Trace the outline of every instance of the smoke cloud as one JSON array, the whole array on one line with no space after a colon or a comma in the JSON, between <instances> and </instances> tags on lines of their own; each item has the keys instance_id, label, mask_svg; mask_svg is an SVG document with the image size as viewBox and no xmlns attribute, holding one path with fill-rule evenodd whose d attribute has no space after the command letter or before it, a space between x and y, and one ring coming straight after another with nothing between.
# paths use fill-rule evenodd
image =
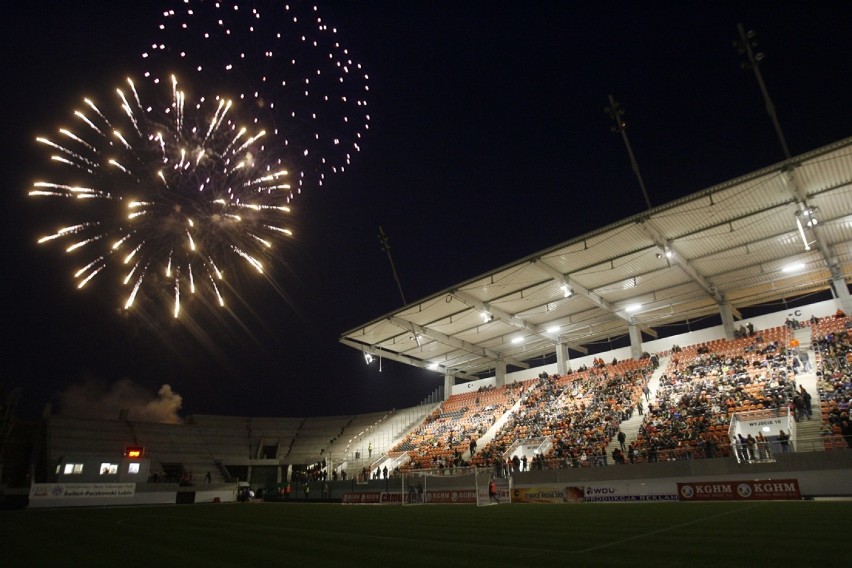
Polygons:
<instances>
[{"instance_id":1,"label":"smoke cloud","mask_svg":"<svg viewBox=\"0 0 852 568\"><path fill-rule=\"evenodd\" d=\"M164 383L155 396L145 389L128 378L122 378L110 386L101 382L90 379L81 384L72 385L59 395L60 413L67 416L117 420L123 411L127 411L127 419L136 421L174 424L183 423L178 411L182 405L182 397L171 389L170 385Z\"/></svg>"}]
</instances>

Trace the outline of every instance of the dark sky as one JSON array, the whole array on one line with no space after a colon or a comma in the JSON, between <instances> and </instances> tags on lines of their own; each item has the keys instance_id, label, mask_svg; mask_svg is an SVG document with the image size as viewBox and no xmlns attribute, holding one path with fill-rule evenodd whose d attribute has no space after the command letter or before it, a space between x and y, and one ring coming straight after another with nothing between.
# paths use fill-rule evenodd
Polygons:
<instances>
[{"instance_id":1,"label":"dark sky","mask_svg":"<svg viewBox=\"0 0 852 568\"><path fill-rule=\"evenodd\" d=\"M86 93L110 93L126 73L140 69L139 53L151 39L160 10L156 2L12 2L2 23L3 116L3 297L4 328L2 384L23 389L20 413L33 416L73 385L89 384L91 397L106 396L124 378L152 397L166 383L184 399L181 412L260 416L304 416L361 413L415 404L443 382L439 374L388 363L366 367L360 353L336 342L340 333L401 306L401 298L376 236L380 225L386 230L406 299L412 301L526 255L643 210L644 203L620 139L603 110L611 93L627 108L628 132L654 206L780 161L784 158L752 72L740 69L741 58L732 46L739 21L755 31L766 56L761 68L793 155L852 135L852 51L839 3L741 2L327 2L318 7L370 74L371 128L349 170L318 189L308 189L295 201L297 237L282 254L273 272L276 285L246 277L239 280L239 301L229 313L195 315L177 322L157 314L121 315L107 285L76 292L70 274L72 265L56 249L34 245L53 211L25 194L45 167L46 153L33 142L36 135L54 131Z\"/></svg>"}]
</instances>

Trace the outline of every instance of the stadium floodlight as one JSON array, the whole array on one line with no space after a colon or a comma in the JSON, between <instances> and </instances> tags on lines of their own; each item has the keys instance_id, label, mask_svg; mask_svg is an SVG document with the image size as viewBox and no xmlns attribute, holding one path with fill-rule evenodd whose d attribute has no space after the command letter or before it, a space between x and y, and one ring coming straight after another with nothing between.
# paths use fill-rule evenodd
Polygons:
<instances>
[{"instance_id":1,"label":"stadium floodlight","mask_svg":"<svg viewBox=\"0 0 852 568\"><path fill-rule=\"evenodd\" d=\"M804 218L805 222L810 229L815 226L817 222L816 218L813 215L813 210L808 208L801 211L796 212L796 217L797 228L805 250L810 252L811 248L804 231L802 220Z\"/></svg>"}]
</instances>

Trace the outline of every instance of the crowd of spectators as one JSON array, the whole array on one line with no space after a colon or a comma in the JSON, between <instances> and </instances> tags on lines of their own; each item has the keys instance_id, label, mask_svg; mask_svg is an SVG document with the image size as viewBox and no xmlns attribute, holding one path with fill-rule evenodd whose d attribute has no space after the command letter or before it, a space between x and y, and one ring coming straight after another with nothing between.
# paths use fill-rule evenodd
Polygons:
<instances>
[{"instance_id":1,"label":"crowd of spectators","mask_svg":"<svg viewBox=\"0 0 852 568\"><path fill-rule=\"evenodd\" d=\"M815 333L813 346L818 356L819 391L826 434L840 437L852 449L852 425L848 416L852 400L852 336L848 317L830 319L834 327L819 336L817 318L758 331L750 324L738 330L734 340L719 340L682 348L676 345L653 400L647 399L649 378L659 362L656 356L607 364L597 357L592 366L561 376L542 373L538 378L451 397L416 430L394 448L393 452L407 452L410 459L404 469L473 465L509 469L527 469L527 464L517 465L517 453L536 447L528 469L577 467L608 464L607 447L617 434L622 422L643 411L643 401L647 406L636 440L626 445L623 439L611 457L617 464L738 455L752 462L768 457L768 440L729 440L728 431L732 413L773 409L779 416L789 411L796 421L811 418L810 394L795 383L802 361L792 331L810 324ZM517 408L489 443L477 449L476 441L517 403ZM786 450L788 435L778 441Z\"/></svg>"},{"instance_id":2,"label":"crowd of spectators","mask_svg":"<svg viewBox=\"0 0 852 568\"><path fill-rule=\"evenodd\" d=\"M463 458L465 451L470 448L471 443L480 437L522 397L531 381L523 381L500 387L491 386L482 388L475 392L454 395L428 417L425 422L391 450L391 455L397 455L401 452L407 452L410 458L400 469L425 469L451 467L468 465Z\"/></svg>"},{"instance_id":3,"label":"crowd of spectators","mask_svg":"<svg viewBox=\"0 0 852 568\"><path fill-rule=\"evenodd\" d=\"M852 331L852 320L844 316L819 321L816 326L812 347L817 354L818 389L822 410L822 433L826 437L826 445L852 447L852 423L850 423L849 411L852 404Z\"/></svg>"},{"instance_id":4,"label":"crowd of spectators","mask_svg":"<svg viewBox=\"0 0 852 568\"><path fill-rule=\"evenodd\" d=\"M653 363L650 359L630 360L608 365L600 360L590 368L560 377L556 375L540 377L531 387L518 408L491 442L472 459L472 464L480 466L495 466L520 443L536 443L540 440L549 440L550 444L532 458L532 469L603 465L607 463L606 447L618 431L620 422L631 417L653 370Z\"/></svg>"},{"instance_id":5,"label":"crowd of spectators","mask_svg":"<svg viewBox=\"0 0 852 568\"><path fill-rule=\"evenodd\" d=\"M655 401L650 403L634 447L638 460L653 461L731 455L731 442L726 435L732 413L752 410L775 409L782 413L799 396L787 349L786 327L751 333L731 341L720 340L681 350L671 360L666 372L661 378Z\"/></svg>"}]
</instances>

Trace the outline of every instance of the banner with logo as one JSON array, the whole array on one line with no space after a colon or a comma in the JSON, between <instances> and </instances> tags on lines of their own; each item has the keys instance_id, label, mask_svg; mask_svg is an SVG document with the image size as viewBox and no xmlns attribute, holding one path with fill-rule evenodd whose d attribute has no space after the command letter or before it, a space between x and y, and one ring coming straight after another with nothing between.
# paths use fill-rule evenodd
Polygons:
<instances>
[{"instance_id":1,"label":"banner with logo","mask_svg":"<svg viewBox=\"0 0 852 568\"><path fill-rule=\"evenodd\" d=\"M515 487L512 491L512 503L564 503L568 501L566 494L571 487L564 488L553 486L540 485L535 487Z\"/></svg>"},{"instance_id":2,"label":"banner with logo","mask_svg":"<svg viewBox=\"0 0 852 568\"><path fill-rule=\"evenodd\" d=\"M124 498L135 496L136 483L50 483L48 484L32 484L30 492L30 500L49 499L80 498L86 499L119 497Z\"/></svg>"},{"instance_id":3,"label":"banner with logo","mask_svg":"<svg viewBox=\"0 0 852 568\"><path fill-rule=\"evenodd\" d=\"M455 504L461 503L470 504L476 503L476 489L468 490L452 490L426 491L425 499L427 503Z\"/></svg>"},{"instance_id":4,"label":"banner with logo","mask_svg":"<svg viewBox=\"0 0 852 568\"><path fill-rule=\"evenodd\" d=\"M343 495L342 502L344 504L379 504L381 500L381 492L364 492L362 493L347 493Z\"/></svg>"},{"instance_id":5,"label":"banner with logo","mask_svg":"<svg viewBox=\"0 0 852 568\"><path fill-rule=\"evenodd\" d=\"M716 481L712 482L677 483L679 500L686 501L759 500L795 500L802 499L797 479L781 479L777 480Z\"/></svg>"},{"instance_id":6,"label":"banner with logo","mask_svg":"<svg viewBox=\"0 0 852 568\"><path fill-rule=\"evenodd\" d=\"M585 487L584 502L628 502L651 501L678 501L678 495L670 492L660 493L639 492L636 487L622 487L616 485L607 487Z\"/></svg>"}]
</instances>

